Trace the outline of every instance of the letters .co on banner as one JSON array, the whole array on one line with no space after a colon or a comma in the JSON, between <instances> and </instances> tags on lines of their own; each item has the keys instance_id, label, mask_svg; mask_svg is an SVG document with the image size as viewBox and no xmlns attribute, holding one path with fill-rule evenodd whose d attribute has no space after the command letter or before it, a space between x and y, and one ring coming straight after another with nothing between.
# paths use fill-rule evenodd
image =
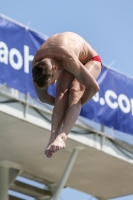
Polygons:
<instances>
[{"instance_id":1,"label":"letters .co on banner","mask_svg":"<svg viewBox=\"0 0 133 200\"><path fill-rule=\"evenodd\" d=\"M31 30L28 30L21 25L17 24L7 18L0 16L0 79L0 83L6 83L7 86L18 90L24 93L29 93L33 97L37 97L33 86L31 74L31 63L34 56L36 52L42 44L42 43L46 41L47 37L36 32ZM126 133L133 134L133 80L113 70L104 66L101 73L97 80L100 86L100 91L88 102L84 105L82 107L80 115L84 117L104 125ZM55 85L49 87L49 93L55 96Z\"/></svg>"},{"instance_id":2,"label":"letters .co on banner","mask_svg":"<svg viewBox=\"0 0 133 200\"><path fill-rule=\"evenodd\" d=\"M100 88L99 92L88 102L83 106L80 114L85 117L101 124L120 131L131 134L133 135L133 79L132 79L113 70L103 66L102 72L101 73L97 81L98 81Z\"/></svg>"}]
</instances>

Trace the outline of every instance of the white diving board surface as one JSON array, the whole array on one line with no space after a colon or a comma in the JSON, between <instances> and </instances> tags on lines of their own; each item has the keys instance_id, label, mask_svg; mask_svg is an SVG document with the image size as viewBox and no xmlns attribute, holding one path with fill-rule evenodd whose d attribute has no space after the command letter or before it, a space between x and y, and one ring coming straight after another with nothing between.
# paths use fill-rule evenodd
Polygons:
<instances>
[{"instance_id":1,"label":"white diving board surface","mask_svg":"<svg viewBox=\"0 0 133 200\"><path fill-rule=\"evenodd\" d=\"M52 109L46 105L43 105L35 99L31 99L31 97L26 98L26 96L20 97L21 95L16 91L6 87L1 89L0 98L0 116L1 120L0 131L0 148L2 153L0 155L0 162L6 160L20 164L23 170L22 175L26 173L26 178L29 176L33 180L39 180L48 187L48 194L44 190L43 195L49 198L56 192L56 189L51 191L52 186L58 186L65 169L74 149L78 148L79 151L71 172L65 184L67 186L84 192L92 195L99 199L108 199L126 195L132 194L133 170L133 162L132 155L133 149L132 145L123 142L115 139L104 132L103 126L101 131L96 130L84 121L83 118L79 117L72 131L69 135L67 142L67 146L65 150L60 151L53 155L52 159L46 158L43 152L47 144L50 135L51 117ZM34 194L36 198L42 193L38 190L35 194L32 189L22 184L20 185L17 180L9 187L10 191L14 188L17 192L23 191L27 194Z\"/></svg>"}]
</instances>

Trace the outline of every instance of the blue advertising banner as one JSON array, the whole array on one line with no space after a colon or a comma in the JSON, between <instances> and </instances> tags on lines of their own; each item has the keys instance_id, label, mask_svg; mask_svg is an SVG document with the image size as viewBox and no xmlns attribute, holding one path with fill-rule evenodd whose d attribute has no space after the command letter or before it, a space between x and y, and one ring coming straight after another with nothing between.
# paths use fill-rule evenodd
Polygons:
<instances>
[{"instance_id":1,"label":"blue advertising banner","mask_svg":"<svg viewBox=\"0 0 133 200\"><path fill-rule=\"evenodd\" d=\"M30 93L31 96L36 97L37 97L32 84L31 73L31 61L33 60L33 56L39 48L47 38L43 35L37 33L31 30L26 29L25 27L13 22L2 16L0 16L0 83L6 83L6 85L10 87L18 90L21 92L26 93Z\"/></svg>"},{"instance_id":2,"label":"blue advertising banner","mask_svg":"<svg viewBox=\"0 0 133 200\"><path fill-rule=\"evenodd\" d=\"M97 80L99 84L100 88L99 92L88 102L83 106L81 112L81 116L83 116L101 124L120 131L131 134L133 135L133 79L132 79L113 70L103 66L102 72L101 73Z\"/></svg>"},{"instance_id":3,"label":"blue advertising banner","mask_svg":"<svg viewBox=\"0 0 133 200\"><path fill-rule=\"evenodd\" d=\"M0 83L6 83L7 86L18 90L24 93L29 93L33 97L37 97L32 83L31 70L31 64L33 57L38 49L47 38L48 37L34 31L27 29L23 26L10 20L6 17L0 16ZM132 79L104 66L101 73L97 80L100 86L100 91L88 102L83 106L80 115L84 117L99 123L106 126L111 127L117 130L133 135L133 79ZM55 96L55 85L49 87L49 93Z\"/></svg>"}]
</instances>

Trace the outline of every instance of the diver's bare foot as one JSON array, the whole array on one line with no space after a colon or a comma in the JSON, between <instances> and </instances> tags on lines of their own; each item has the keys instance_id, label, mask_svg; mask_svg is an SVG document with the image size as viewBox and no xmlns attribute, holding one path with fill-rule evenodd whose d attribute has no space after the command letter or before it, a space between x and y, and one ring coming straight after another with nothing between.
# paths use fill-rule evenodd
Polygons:
<instances>
[{"instance_id":1,"label":"diver's bare foot","mask_svg":"<svg viewBox=\"0 0 133 200\"><path fill-rule=\"evenodd\" d=\"M44 152L47 157L49 157L53 156L52 155L49 150L51 146L51 145L54 141L56 137L53 137L51 136L48 144ZM50 156L48 156L48 155L49 155Z\"/></svg>"},{"instance_id":2,"label":"diver's bare foot","mask_svg":"<svg viewBox=\"0 0 133 200\"><path fill-rule=\"evenodd\" d=\"M64 149L65 148L65 144L66 136L67 135L61 134L59 135L58 135L52 143L48 146L47 151L47 157L51 158L52 156L52 154L61 149Z\"/></svg>"}]
</instances>

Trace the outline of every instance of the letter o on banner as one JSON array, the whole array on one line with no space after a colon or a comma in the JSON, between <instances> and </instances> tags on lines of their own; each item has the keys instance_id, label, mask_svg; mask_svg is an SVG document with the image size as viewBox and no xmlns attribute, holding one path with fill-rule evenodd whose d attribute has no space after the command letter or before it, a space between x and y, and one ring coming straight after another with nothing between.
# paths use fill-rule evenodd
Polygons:
<instances>
[{"instance_id":1,"label":"letter o on banner","mask_svg":"<svg viewBox=\"0 0 133 200\"><path fill-rule=\"evenodd\" d=\"M9 57L9 61L12 67L17 70L21 69L21 68L23 64L23 59L21 54L17 49L13 48L10 50ZM14 60L14 56L16 56L18 60L17 61L16 63Z\"/></svg>"},{"instance_id":2,"label":"letter o on banner","mask_svg":"<svg viewBox=\"0 0 133 200\"><path fill-rule=\"evenodd\" d=\"M127 96L123 94L120 94L118 97L118 103L121 110L125 113L129 113L131 108L130 107L130 102ZM125 105L122 103L125 102Z\"/></svg>"}]
</instances>

